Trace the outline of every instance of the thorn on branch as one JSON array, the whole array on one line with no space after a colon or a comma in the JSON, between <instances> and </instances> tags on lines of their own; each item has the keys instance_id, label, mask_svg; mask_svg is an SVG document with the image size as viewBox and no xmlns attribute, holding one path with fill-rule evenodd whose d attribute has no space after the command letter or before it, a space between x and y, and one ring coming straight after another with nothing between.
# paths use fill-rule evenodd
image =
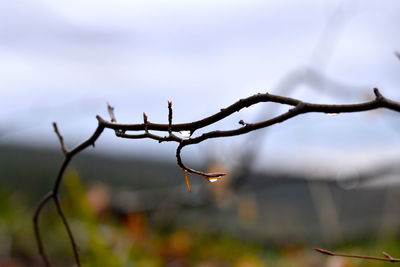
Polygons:
<instances>
[{"instance_id":1,"label":"thorn on branch","mask_svg":"<svg viewBox=\"0 0 400 267\"><path fill-rule=\"evenodd\" d=\"M378 88L374 88L373 90L375 95L377 99L379 99L383 98L383 96L380 92Z\"/></svg>"},{"instance_id":2,"label":"thorn on branch","mask_svg":"<svg viewBox=\"0 0 400 267\"><path fill-rule=\"evenodd\" d=\"M114 107L113 107L109 104L107 102L107 108L109 115L111 119L111 122L117 122L114 112Z\"/></svg>"},{"instance_id":3,"label":"thorn on branch","mask_svg":"<svg viewBox=\"0 0 400 267\"><path fill-rule=\"evenodd\" d=\"M148 133L148 118L146 114L147 113L143 113L144 128L145 132Z\"/></svg>"},{"instance_id":4,"label":"thorn on branch","mask_svg":"<svg viewBox=\"0 0 400 267\"><path fill-rule=\"evenodd\" d=\"M172 105L172 101L168 101L168 131L171 136L172 132L172 120L173 116Z\"/></svg>"},{"instance_id":5,"label":"thorn on branch","mask_svg":"<svg viewBox=\"0 0 400 267\"><path fill-rule=\"evenodd\" d=\"M56 123L57 122L53 122L53 125L52 123L55 132L59 140L61 147L62 150L64 154L67 154L68 152L68 150L64 142L64 139L60 132Z\"/></svg>"}]
</instances>

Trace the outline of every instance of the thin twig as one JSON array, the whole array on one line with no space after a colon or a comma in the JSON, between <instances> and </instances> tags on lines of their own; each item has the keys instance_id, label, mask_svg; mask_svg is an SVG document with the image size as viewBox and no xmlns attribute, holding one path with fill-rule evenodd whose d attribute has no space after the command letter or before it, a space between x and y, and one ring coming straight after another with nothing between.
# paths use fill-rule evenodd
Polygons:
<instances>
[{"instance_id":1,"label":"thin twig","mask_svg":"<svg viewBox=\"0 0 400 267\"><path fill-rule=\"evenodd\" d=\"M48 257L45 251L42 238L41 237L39 225L39 218L42 210L46 203L51 199L53 195L52 192L48 192L42 199L38 204L38 205L35 210L33 218L34 231L36 240L36 242L38 246L39 253L43 260L46 266L46 267L50 267L51 265Z\"/></svg>"},{"instance_id":2,"label":"thin twig","mask_svg":"<svg viewBox=\"0 0 400 267\"><path fill-rule=\"evenodd\" d=\"M172 132L172 121L173 117L172 102L170 101L168 101L168 132L171 136Z\"/></svg>"},{"instance_id":3,"label":"thin twig","mask_svg":"<svg viewBox=\"0 0 400 267\"><path fill-rule=\"evenodd\" d=\"M148 132L148 118L146 114L146 113L143 112L143 121L144 129L143 129L147 134Z\"/></svg>"},{"instance_id":4,"label":"thin twig","mask_svg":"<svg viewBox=\"0 0 400 267\"><path fill-rule=\"evenodd\" d=\"M188 167L183 163L181 156L181 151L184 146L189 145L186 143L185 145L185 140L183 140L179 145L176 151L177 162L178 166L182 168L184 170L190 173L196 174L202 176L208 180L210 179L208 178L217 178L227 175L224 173L208 173L195 170ZM190 139L185 139L188 140L192 140Z\"/></svg>"},{"instance_id":5,"label":"thin twig","mask_svg":"<svg viewBox=\"0 0 400 267\"><path fill-rule=\"evenodd\" d=\"M400 259L392 257L392 256L385 252L383 252L381 253L385 256L383 257L368 256L362 255L352 254L338 253L323 249L319 248L314 248L314 250L320 253L331 256L345 257L352 258L366 259L371 260L384 261L396 263L394 262L400 262Z\"/></svg>"},{"instance_id":6,"label":"thin twig","mask_svg":"<svg viewBox=\"0 0 400 267\"><path fill-rule=\"evenodd\" d=\"M64 139L59 130L56 122L53 122L53 128L59 140L61 147L62 150L64 154L67 154L68 152L68 150L64 142Z\"/></svg>"},{"instance_id":7,"label":"thin twig","mask_svg":"<svg viewBox=\"0 0 400 267\"><path fill-rule=\"evenodd\" d=\"M60 185L66 169L68 167L69 163L74 156L88 147L94 144L104 130L104 127L99 117L97 117L99 122L98 126L92 135L86 140L77 146L73 149L64 153L65 157L63 162L60 168L54 184L52 190L46 194L46 195L39 203L34 213L33 220L35 235L38 246L39 252L44 262L47 267L51 267L52 266L46 253L45 252L40 232L39 225L39 219L41 212L46 204L51 200L53 200L57 208L59 214L67 231L74 255L76 266L81 267L78 250L74 236L72 232L64 214L63 213L62 208L58 200L58 196Z\"/></svg>"}]
</instances>

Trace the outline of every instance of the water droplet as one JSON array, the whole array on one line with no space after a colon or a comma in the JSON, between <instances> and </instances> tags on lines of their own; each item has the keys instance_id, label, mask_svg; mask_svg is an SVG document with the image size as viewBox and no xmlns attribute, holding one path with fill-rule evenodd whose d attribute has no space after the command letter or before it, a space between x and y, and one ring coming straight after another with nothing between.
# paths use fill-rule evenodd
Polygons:
<instances>
[{"instance_id":1,"label":"water droplet","mask_svg":"<svg viewBox=\"0 0 400 267\"><path fill-rule=\"evenodd\" d=\"M339 114L340 113L327 113L328 116L335 116Z\"/></svg>"},{"instance_id":2,"label":"water droplet","mask_svg":"<svg viewBox=\"0 0 400 267\"><path fill-rule=\"evenodd\" d=\"M182 135L183 138L190 138L191 134L191 131L184 130L186 131L182 131L178 132Z\"/></svg>"},{"instance_id":3,"label":"water droplet","mask_svg":"<svg viewBox=\"0 0 400 267\"><path fill-rule=\"evenodd\" d=\"M214 182L218 181L220 178L221 177L208 177L207 179L208 181L213 183Z\"/></svg>"}]
</instances>

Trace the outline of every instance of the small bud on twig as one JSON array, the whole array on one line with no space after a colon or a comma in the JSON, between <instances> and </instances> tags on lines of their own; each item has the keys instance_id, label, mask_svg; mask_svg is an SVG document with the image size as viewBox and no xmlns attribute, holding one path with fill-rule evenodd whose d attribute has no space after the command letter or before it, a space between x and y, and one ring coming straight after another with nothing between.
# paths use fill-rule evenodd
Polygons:
<instances>
[{"instance_id":1,"label":"small bud on twig","mask_svg":"<svg viewBox=\"0 0 400 267\"><path fill-rule=\"evenodd\" d=\"M107 108L109 115L111 119L111 122L117 122L114 112L114 107L113 107L109 104L107 104Z\"/></svg>"}]
</instances>

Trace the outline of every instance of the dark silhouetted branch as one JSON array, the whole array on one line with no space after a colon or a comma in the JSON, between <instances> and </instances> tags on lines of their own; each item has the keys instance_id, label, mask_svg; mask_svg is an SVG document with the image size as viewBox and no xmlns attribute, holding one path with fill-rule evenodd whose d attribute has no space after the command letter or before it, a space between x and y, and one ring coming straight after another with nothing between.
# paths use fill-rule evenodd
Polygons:
<instances>
[{"instance_id":1,"label":"dark silhouetted branch","mask_svg":"<svg viewBox=\"0 0 400 267\"><path fill-rule=\"evenodd\" d=\"M34 225L35 233L40 255L47 266L52 266L45 251L39 228L39 218L42 210L49 201L53 201L61 218L70 240L77 266L81 266L78 252L78 248L72 232L60 204L58 197L60 185L66 169L74 156L88 147L93 146L102 133L104 129L109 129L114 131L117 137L129 139L143 139L147 138L155 140L159 142L178 142L176 153L177 165L182 168L188 189L191 191L188 175L190 173L199 175L212 182L217 180L224 176L224 173L208 173L192 169L188 167L183 163L181 153L183 148L190 145L198 144L209 139L242 135L256 130L269 127L276 124L281 123L302 114L311 113L321 113L332 114L362 112L382 108L400 112L400 103L389 99L385 97L375 88L374 90L375 98L369 101L355 104L336 105L328 104L318 104L306 102L296 99L267 93L263 94L257 94L240 100L210 116L193 122L177 124L172 124L172 102L168 102L168 124L151 123L148 119L147 115L143 112L143 123L139 124L125 124L117 123L114 112L114 108L108 105L108 110L111 120L107 121L97 115L98 125L93 134L86 140L71 150L67 149L62 136L54 122L53 127L60 142L61 148L65 156L51 191L39 202L34 214ZM250 123L250 122L239 121L240 127L229 130L220 130L205 132L195 137L191 137L194 132L218 122L243 109L257 104L267 102L291 106L287 111L277 116L264 120ZM334 256L340 256L346 254L337 254L327 251L321 249L317 249L319 252ZM189 132L190 134L187 138L183 137L179 137L173 132ZM166 132L165 136L156 135L150 131L157 131ZM125 132L138 132L142 132L135 134ZM388 259L395 260L394 258L386 256ZM370 259L378 259L371 256Z\"/></svg>"},{"instance_id":2,"label":"dark silhouetted branch","mask_svg":"<svg viewBox=\"0 0 400 267\"><path fill-rule=\"evenodd\" d=\"M59 140L61 147L62 150L64 154L67 154L68 152L68 150L64 142L63 136L61 134L56 123L54 121L53 123L53 127L56 134Z\"/></svg>"}]
</instances>

